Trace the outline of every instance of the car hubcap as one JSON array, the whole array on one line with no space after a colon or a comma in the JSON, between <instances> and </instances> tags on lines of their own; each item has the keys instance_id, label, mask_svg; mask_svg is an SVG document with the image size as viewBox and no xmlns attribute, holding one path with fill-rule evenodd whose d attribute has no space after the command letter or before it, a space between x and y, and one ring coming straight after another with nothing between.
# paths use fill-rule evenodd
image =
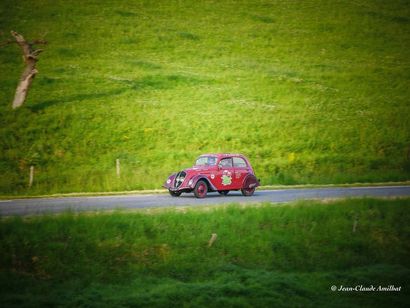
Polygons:
<instances>
[{"instance_id":1,"label":"car hubcap","mask_svg":"<svg viewBox=\"0 0 410 308\"><path fill-rule=\"evenodd\" d=\"M200 196L203 196L205 193L206 192L206 188L204 184L201 184L198 188L198 192Z\"/></svg>"},{"instance_id":2,"label":"car hubcap","mask_svg":"<svg viewBox=\"0 0 410 308\"><path fill-rule=\"evenodd\" d=\"M255 190L252 188L247 188L249 189L245 189L245 190L247 194L253 194L251 193Z\"/></svg>"}]
</instances>

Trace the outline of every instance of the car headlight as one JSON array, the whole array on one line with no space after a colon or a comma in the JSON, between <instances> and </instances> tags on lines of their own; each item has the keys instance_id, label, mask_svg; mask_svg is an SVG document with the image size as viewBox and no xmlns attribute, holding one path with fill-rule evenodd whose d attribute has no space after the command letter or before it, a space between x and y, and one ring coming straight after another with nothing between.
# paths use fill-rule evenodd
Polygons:
<instances>
[{"instance_id":1,"label":"car headlight","mask_svg":"<svg viewBox=\"0 0 410 308\"><path fill-rule=\"evenodd\" d=\"M171 182L171 180L169 179L165 182L168 184L172 183Z\"/></svg>"},{"instance_id":2,"label":"car headlight","mask_svg":"<svg viewBox=\"0 0 410 308\"><path fill-rule=\"evenodd\" d=\"M193 182L193 179L191 179L190 181L189 179L188 185L191 186Z\"/></svg>"}]
</instances>

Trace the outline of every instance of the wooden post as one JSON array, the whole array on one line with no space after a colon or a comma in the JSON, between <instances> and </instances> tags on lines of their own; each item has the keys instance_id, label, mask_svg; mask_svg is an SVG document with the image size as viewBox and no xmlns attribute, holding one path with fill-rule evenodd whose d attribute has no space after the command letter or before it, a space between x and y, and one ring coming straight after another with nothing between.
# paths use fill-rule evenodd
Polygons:
<instances>
[{"instance_id":1,"label":"wooden post","mask_svg":"<svg viewBox=\"0 0 410 308\"><path fill-rule=\"evenodd\" d=\"M33 183L34 175L34 166L30 166L30 170L29 181L29 188L31 188Z\"/></svg>"},{"instance_id":2,"label":"wooden post","mask_svg":"<svg viewBox=\"0 0 410 308\"><path fill-rule=\"evenodd\" d=\"M211 247L216 240L217 238L217 234L215 233L213 233L208 243L208 247Z\"/></svg>"},{"instance_id":3,"label":"wooden post","mask_svg":"<svg viewBox=\"0 0 410 308\"><path fill-rule=\"evenodd\" d=\"M358 215L356 214L354 218L353 226L352 231L354 233L356 232L358 221Z\"/></svg>"},{"instance_id":4,"label":"wooden post","mask_svg":"<svg viewBox=\"0 0 410 308\"><path fill-rule=\"evenodd\" d=\"M118 159L116 159L116 174L119 179L120 177L120 160Z\"/></svg>"}]
</instances>

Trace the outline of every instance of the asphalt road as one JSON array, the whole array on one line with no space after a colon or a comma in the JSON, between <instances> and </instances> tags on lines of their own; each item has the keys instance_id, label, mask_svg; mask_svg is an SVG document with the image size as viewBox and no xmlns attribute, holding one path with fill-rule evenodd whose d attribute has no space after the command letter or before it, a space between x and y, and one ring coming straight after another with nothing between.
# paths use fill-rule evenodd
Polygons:
<instances>
[{"instance_id":1,"label":"asphalt road","mask_svg":"<svg viewBox=\"0 0 410 308\"><path fill-rule=\"evenodd\" d=\"M391 197L410 196L410 186L387 186L383 187L363 187L304 189L268 190L259 190L251 197L243 197L240 192L232 192L227 196L221 196L217 193L209 193L205 199L197 199L191 194L183 194L179 197L172 197L166 194L109 196L81 197L41 198L6 200L0 200L0 216L50 214L59 213L66 211L76 211L74 212L107 210L120 209L133 209L178 206L197 206L232 203L278 202L287 202L302 199L318 199L365 196L374 197Z\"/></svg>"}]
</instances>

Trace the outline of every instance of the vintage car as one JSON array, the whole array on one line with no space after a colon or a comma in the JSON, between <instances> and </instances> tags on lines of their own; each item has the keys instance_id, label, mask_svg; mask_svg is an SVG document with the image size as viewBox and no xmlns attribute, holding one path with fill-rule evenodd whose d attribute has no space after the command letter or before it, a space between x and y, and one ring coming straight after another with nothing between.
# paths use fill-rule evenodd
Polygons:
<instances>
[{"instance_id":1,"label":"vintage car","mask_svg":"<svg viewBox=\"0 0 410 308\"><path fill-rule=\"evenodd\" d=\"M197 198L205 198L208 192L218 192L222 195L226 195L231 191L235 191L240 190L244 196L252 196L256 187L260 185L259 181L255 176L254 172L247 158L240 154L202 154L196 161L195 165L191 168L180 171L169 176L163 187L169 190L170 195L174 197L180 196L182 192L193 192Z\"/></svg>"}]
</instances>

